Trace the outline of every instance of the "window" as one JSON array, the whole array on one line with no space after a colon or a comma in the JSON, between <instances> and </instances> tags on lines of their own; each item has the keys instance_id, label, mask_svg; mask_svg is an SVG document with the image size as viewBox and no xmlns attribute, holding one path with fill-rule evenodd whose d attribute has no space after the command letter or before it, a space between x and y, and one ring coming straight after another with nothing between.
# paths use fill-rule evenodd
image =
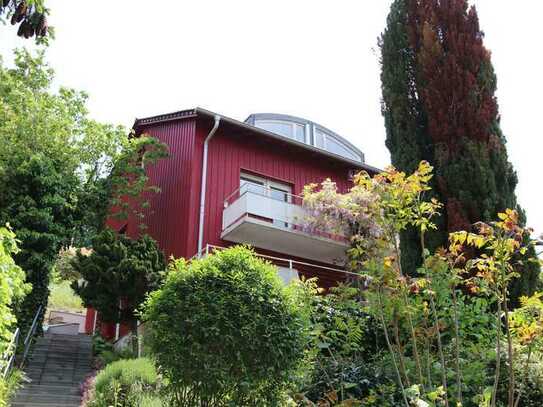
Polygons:
<instances>
[{"instance_id":1,"label":"window","mask_svg":"<svg viewBox=\"0 0 543 407\"><path fill-rule=\"evenodd\" d=\"M292 189L290 185L278 182L272 180L246 173L241 173L240 178L240 196L248 192L265 196L275 200L290 203L292 202ZM286 219L273 219L273 224L283 227L290 227L293 226L283 220Z\"/></svg>"},{"instance_id":2,"label":"window","mask_svg":"<svg viewBox=\"0 0 543 407\"><path fill-rule=\"evenodd\" d=\"M322 126L308 120L291 116L269 113L259 113L251 116L245 121L256 127L274 133L301 143L307 144L351 160L359 162L363 162L364 158L361 152L340 136Z\"/></svg>"},{"instance_id":3,"label":"window","mask_svg":"<svg viewBox=\"0 0 543 407\"><path fill-rule=\"evenodd\" d=\"M333 153L353 160L360 161L361 157L357 154L350 148L338 140L333 136L315 127L314 136L314 145L317 147Z\"/></svg>"},{"instance_id":4,"label":"window","mask_svg":"<svg viewBox=\"0 0 543 407\"><path fill-rule=\"evenodd\" d=\"M301 142L306 142L305 131L305 125L293 122L282 121L278 120L258 120L255 122L255 126L284 136Z\"/></svg>"},{"instance_id":5,"label":"window","mask_svg":"<svg viewBox=\"0 0 543 407\"><path fill-rule=\"evenodd\" d=\"M259 194L265 193L265 185L263 181L259 180L254 177L250 177L243 175L240 178L240 196L247 192L251 192Z\"/></svg>"}]
</instances>

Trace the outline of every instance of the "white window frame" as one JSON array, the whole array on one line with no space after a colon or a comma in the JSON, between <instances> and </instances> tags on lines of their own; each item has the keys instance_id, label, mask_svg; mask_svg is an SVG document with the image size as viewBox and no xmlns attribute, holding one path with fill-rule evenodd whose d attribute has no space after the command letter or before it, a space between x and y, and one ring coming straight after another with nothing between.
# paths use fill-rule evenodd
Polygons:
<instances>
[{"instance_id":1,"label":"white window frame","mask_svg":"<svg viewBox=\"0 0 543 407\"><path fill-rule=\"evenodd\" d=\"M267 197L271 199L275 199L272 195L272 189L275 189L285 193L286 195L286 201L280 201L287 203L292 203L292 186L286 183L282 183L260 176L252 174L247 172L241 171L239 177L240 181L239 185L240 191L240 196L248 191L242 191L242 183L243 179L245 179L259 184L257 185L262 185L262 195ZM276 219L273 219L274 223L286 228L291 228L294 226L289 223L280 221Z\"/></svg>"}]
</instances>

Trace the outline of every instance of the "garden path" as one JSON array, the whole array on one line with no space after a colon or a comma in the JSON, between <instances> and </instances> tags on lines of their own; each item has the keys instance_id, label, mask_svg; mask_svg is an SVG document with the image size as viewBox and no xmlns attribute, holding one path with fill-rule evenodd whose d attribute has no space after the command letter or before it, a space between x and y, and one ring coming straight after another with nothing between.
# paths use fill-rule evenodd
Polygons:
<instances>
[{"instance_id":1,"label":"garden path","mask_svg":"<svg viewBox=\"0 0 543 407\"><path fill-rule=\"evenodd\" d=\"M27 384L19 391L11 405L13 407L78 407L80 403L79 385L91 371L92 347L91 337L84 335L47 334L38 339L35 345L31 356L24 370L31 382Z\"/></svg>"}]
</instances>

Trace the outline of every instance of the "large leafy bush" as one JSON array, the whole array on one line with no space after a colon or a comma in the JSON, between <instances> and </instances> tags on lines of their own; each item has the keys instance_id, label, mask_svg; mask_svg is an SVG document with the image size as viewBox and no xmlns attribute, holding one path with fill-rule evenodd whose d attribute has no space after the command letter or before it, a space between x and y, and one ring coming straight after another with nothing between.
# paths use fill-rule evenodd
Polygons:
<instances>
[{"instance_id":1,"label":"large leafy bush","mask_svg":"<svg viewBox=\"0 0 543 407\"><path fill-rule=\"evenodd\" d=\"M174 262L163 287L150 295L145 307L144 319L149 330L150 347L166 377L170 381L177 405L221 406L225 405L248 406L270 406L279 404L282 394L300 367L308 341L309 316L300 305L296 290L283 288L274 266L256 257L249 248L235 247L211 255L203 259L190 262L179 260Z\"/></svg>"}]
</instances>

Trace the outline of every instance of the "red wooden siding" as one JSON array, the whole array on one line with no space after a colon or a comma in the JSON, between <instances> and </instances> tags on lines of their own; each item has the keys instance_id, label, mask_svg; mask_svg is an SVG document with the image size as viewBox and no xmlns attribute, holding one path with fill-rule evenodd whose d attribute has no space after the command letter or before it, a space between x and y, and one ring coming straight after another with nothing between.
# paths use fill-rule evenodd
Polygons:
<instances>
[{"instance_id":1,"label":"red wooden siding","mask_svg":"<svg viewBox=\"0 0 543 407\"><path fill-rule=\"evenodd\" d=\"M150 208L145 213L146 232L158 241L166 256L184 257L188 255L187 243L193 239L194 231L189 227L189 210L195 197L190 192L196 182L191 177L193 164L192 157L196 124L195 118L187 118L179 121L172 121L150 125L139 129L138 133L145 133L153 136L169 146L169 157L160 161L148 169L150 184L160 186L161 192L157 194L149 194ZM136 222L129 222L129 235L138 235Z\"/></svg>"},{"instance_id":2,"label":"red wooden siding","mask_svg":"<svg viewBox=\"0 0 543 407\"><path fill-rule=\"evenodd\" d=\"M221 240L223 204L225 198L239 187L240 171L246 171L290 184L294 194L300 194L305 185L329 178L333 179L341 190L349 188L349 165L293 145L265 137L222 121L219 129L209 145L204 232L204 245L230 246L230 242ZM205 117L192 117L160 123L147 125L139 129L137 133L147 133L168 144L170 149L170 157L161 161L149 171L150 182L160 187L163 192L150 196L151 211L146 214L147 233L156 239L167 256L190 257L197 253L200 189L204 140L213 126L213 120ZM330 286L343 278L331 272L312 270L297 266L307 276L318 275L324 287ZM129 231L131 235L137 235L136 222L130 222ZM290 257L280 253L258 250L262 253L277 257ZM316 263L298 258L301 262Z\"/></svg>"},{"instance_id":3,"label":"red wooden siding","mask_svg":"<svg viewBox=\"0 0 543 407\"><path fill-rule=\"evenodd\" d=\"M257 135L250 136L236 135L231 128L226 126L219 130L210 143L208 155L208 167L204 237L204 243L219 245L227 244L221 240L223 203L225 198L239 187L240 171L248 171L269 178L278 180L293 185L293 194L299 195L306 184L320 182L327 178L333 179L341 190L346 190L349 185L349 169L340 164L317 158L307 151L296 151L297 149L261 138ZM201 131L197 131L197 144L202 144L206 134L206 128L202 127ZM197 166L201 167L200 159Z\"/></svg>"}]
</instances>

